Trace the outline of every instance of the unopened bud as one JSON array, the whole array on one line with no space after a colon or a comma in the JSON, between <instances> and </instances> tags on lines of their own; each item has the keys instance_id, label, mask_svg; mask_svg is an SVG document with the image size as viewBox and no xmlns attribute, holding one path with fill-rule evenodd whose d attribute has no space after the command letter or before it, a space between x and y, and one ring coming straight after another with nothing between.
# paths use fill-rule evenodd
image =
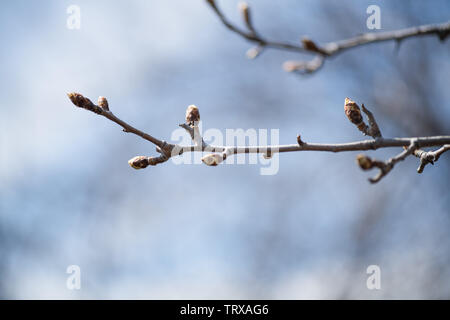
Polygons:
<instances>
[{"instance_id":1,"label":"unopened bud","mask_svg":"<svg viewBox=\"0 0 450 320\"><path fill-rule=\"evenodd\" d=\"M359 106L352 100L348 98L345 98L345 105L344 107L345 113L348 119L354 124L358 126L359 125L363 122L363 120Z\"/></svg>"},{"instance_id":2,"label":"unopened bud","mask_svg":"<svg viewBox=\"0 0 450 320\"><path fill-rule=\"evenodd\" d=\"M263 48L259 46L257 47L253 47L247 50L246 55L248 59L253 59L257 57L262 51Z\"/></svg>"},{"instance_id":3,"label":"unopened bud","mask_svg":"<svg viewBox=\"0 0 450 320\"><path fill-rule=\"evenodd\" d=\"M146 168L149 164L149 158L144 156L136 156L128 161L129 164L132 168L137 169L142 169Z\"/></svg>"},{"instance_id":4,"label":"unopened bud","mask_svg":"<svg viewBox=\"0 0 450 320\"><path fill-rule=\"evenodd\" d=\"M101 113L101 109L97 106L89 99L78 93L73 92L71 93L67 93L67 95L72 102L72 103L78 107L83 108L88 110L99 114Z\"/></svg>"},{"instance_id":5,"label":"unopened bud","mask_svg":"<svg viewBox=\"0 0 450 320\"><path fill-rule=\"evenodd\" d=\"M249 7L247 3L245 2L240 2L238 5L238 7L240 11L243 16L244 21L247 23L249 22Z\"/></svg>"},{"instance_id":6,"label":"unopened bud","mask_svg":"<svg viewBox=\"0 0 450 320\"><path fill-rule=\"evenodd\" d=\"M362 154L359 154L356 159L357 163L362 170L368 170L372 168L373 167L373 163L372 159Z\"/></svg>"},{"instance_id":7,"label":"unopened bud","mask_svg":"<svg viewBox=\"0 0 450 320\"><path fill-rule=\"evenodd\" d=\"M106 98L102 96L101 95L98 99L98 106L99 106L103 109L109 111L109 107L108 102Z\"/></svg>"},{"instance_id":8,"label":"unopened bud","mask_svg":"<svg viewBox=\"0 0 450 320\"><path fill-rule=\"evenodd\" d=\"M206 156L205 156L201 159L203 163L204 163L209 166L216 166L222 162L224 160L222 155L218 154L211 154Z\"/></svg>"},{"instance_id":9,"label":"unopened bud","mask_svg":"<svg viewBox=\"0 0 450 320\"><path fill-rule=\"evenodd\" d=\"M199 110L195 105L189 105L186 111L186 123L191 125L195 123L196 122L200 121L200 117Z\"/></svg>"}]
</instances>

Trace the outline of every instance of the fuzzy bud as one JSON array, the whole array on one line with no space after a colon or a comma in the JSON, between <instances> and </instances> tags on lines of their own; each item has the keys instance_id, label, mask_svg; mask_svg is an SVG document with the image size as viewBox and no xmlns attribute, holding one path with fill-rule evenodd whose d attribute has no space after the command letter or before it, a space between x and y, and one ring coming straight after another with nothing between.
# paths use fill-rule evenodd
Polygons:
<instances>
[{"instance_id":1,"label":"fuzzy bud","mask_svg":"<svg viewBox=\"0 0 450 320\"><path fill-rule=\"evenodd\" d=\"M189 105L186 111L186 123L190 125L194 124L196 122L200 121L200 117L199 110L195 105Z\"/></svg>"},{"instance_id":2,"label":"fuzzy bud","mask_svg":"<svg viewBox=\"0 0 450 320\"><path fill-rule=\"evenodd\" d=\"M298 62L296 61L287 61L283 63L283 69L287 72L293 72L297 70L303 66Z\"/></svg>"},{"instance_id":3,"label":"fuzzy bud","mask_svg":"<svg viewBox=\"0 0 450 320\"><path fill-rule=\"evenodd\" d=\"M144 156L136 156L128 161L129 164L132 168L137 169L142 169L146 168L149 164L149 158Z\"/></svg>"},{"instance_id":4,"label":"fuzzy bud","mask_svg":"<svg viewBox=\"0 0 450 320\"><path fill-rule=\"evenodd\" d=\"M97 101L98 106L99 106L103 109L107 111L109 111L109 107L108 102L106 98L102 96L101 95L98 99L98 103Z\"/></svg>"},{"instance_id":5,"label":"fuzzy bud","mask_svg":"<svg viewBox=\"0 0 450 320\"><path fill-rule=\"evenodd\" d=\"M359 154L356 159L357 163L362 170L368 170L372 168L373 167L373 163L372 159L362 154Z\"/></svg>"},{"instance_id":6,"label":"fuzzy bud","mask_svg":"<svg viewBox=\"0 0 450 320\"><path fill-rule=\"evenodd\" d=\"M354 124L358 126L359 125L363 123L363 120L359 106L352 100L348 98L345 98L345 105L344 107L345 113L348 119Z\"/></svg>"},{"instance_id":7,"label":"fuzzy bud","mask_svg":"<svg viewBox=\"0 0 450 320\"><path fill-rule=\"evenodd\" d=\"M298 135L297 138L297 142L299 145L300 146L304 145L304 142L302 140L300 135Z\"/></svg>"},{"instance_id":8,"label":"fuzzy bud","mask_svg":"<svg viewBox=\"0 0 450 320\"><path fill-rule=\"evenodd\" d=\"M216 166L222 162L224 160L222 155L218 154L210 154L206 156L205 156L201 159L203 163L204 163L209 166Z\"/></svg>"},{"instance_id":9,"label":"fuzzy bud","mask_svg":"<svg viewBox=\"0 0 450 320\"><path fill-rule=\"evenodd\" d=\"M101 109L97 106L90 100L82 95L78 93L73 92L71 93L67 93L67 95L72 102L72 103L78 107L83 108L96 113L101 114Z\"/></svg>"},{"instance_id":10,"label":"fuzzy bud","mask_svg":"<svg viewBox=\"0 0 450 320\"><path fill-rule=\"evenodd\" d=\"M254 59L259 56L263 49L263 47L257 46L258 47L253 47L247 50L246 55L248 59Z\"/></svg>"},{"instance_id":11,"label":"fuzzy bud","mask_svg":"<svg viewBox=\"0 0 450 320\"><path fill-rule=\"evenodd\" d=\"M240 2L239 4L238 2L238 7L241 12L242 13L245 20L249 19L248 18L249 11L249 7L247 3L245 2Z\"/></svg>"}]
</instances>

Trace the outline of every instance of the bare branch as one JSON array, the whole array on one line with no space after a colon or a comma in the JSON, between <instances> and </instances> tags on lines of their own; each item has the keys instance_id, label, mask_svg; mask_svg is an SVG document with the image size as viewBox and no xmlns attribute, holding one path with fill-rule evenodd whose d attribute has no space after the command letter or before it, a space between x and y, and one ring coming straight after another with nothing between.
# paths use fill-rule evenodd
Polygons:
<instances>
[{"instance_id":1,"label":"bare branch","mask_svg":"<svg viewBox=\"0 0 450 320\"><path fill-rule=\"evenodd\" d=\"M286 61L283 66L286 71L304 74L312 73L321 68L326 58L336 55L346 50L374 43L390 41L396 41L397 44L403 40L409 38L430 35L436 35L442 42L446 39L450 33L450 21L438 24L425 25L396 30L383 32L375 32L367 33L343 40L331 42L325 44L321 46L307 38L302 38L302 45L268 40L257 34L250 18L248 4L240 5L246 25L249 31L245 31L234 25L229 21L218 7L215 0L206 0L223 24L231 31L239 35L249 41L257 44L258 51L251 49L246 55L252 58L256 57L263 48L270 48L293 51L301 53L310 53L318 55L310 61Z\"/></svg>"},{"instance_id":2,"label":"bare branch","mask_svg":"<svg viewBox=\"0 0 450 320\"><path fill-rule=\"evenodd\" d=\"M76 106L90 111L105 117L114 122L118 124L122 127L124 132L134 133L142 138L151 142L162 149L168 150L171 146L169 144L154 137L135 128L118 118L110 111L108 107L104 108L94 104L89 99L78 93L67 93L68 96L72 102ZM99 100L100 101L104 99L106 102L106 107L108 104L105 97L100 97ZM105 102L100 102L104 105L105 105Z\"/></svg>"},{"instance_id":3,"label":"bare branch","mask_svg":"<svg viewBox=\"0 0 450 320\"><path fill-rule=\"evenodd\" d=\"M407 156L414 154L421 158L421 166L423 161L427 161L424 165L438 160L440 155L450 149L450 136L413 137L407 138L383 138L380 133L373 114L364 107L363 108L369 119L369 127L364 123L358 105L346 97L345 112L350 121L355 124L365 134L377 139L335 144L306 143L297 135L297 144L283 145L253 146L219 146L206 144L201 136L198 127L200 116L197 106L189 106L186 113L186 123L178 125L188 131L195 145L183 146L176 144L171 144L156 138L133 127L113 115L109 108L106 98L100 96L97 106L79 93L68 93L69 98L76 106L90 111L105 117L123 127L123 131L133 133L149 141L157 146L156 150L161 154L157 157L138 156L129 160L130 166L136 169L141 169L163 163L172 157L180 155L185 152L213 152L201 158L204 164L211 166L216 166L232 155L239 154L261 153L268 159L275 153L306 151L340 152L374 150L381 148L398 147L407 147L403 152L385 162L371 159L363 155L357 156L358 163L362 169L367 170L374 168L380 169L379 175L369 180L373 183L377 182L391 170L397 162L404 160ZM443 147L433 152L425 152L418 154L419 148L441 146Z\"/></svg>"}]
</instances>

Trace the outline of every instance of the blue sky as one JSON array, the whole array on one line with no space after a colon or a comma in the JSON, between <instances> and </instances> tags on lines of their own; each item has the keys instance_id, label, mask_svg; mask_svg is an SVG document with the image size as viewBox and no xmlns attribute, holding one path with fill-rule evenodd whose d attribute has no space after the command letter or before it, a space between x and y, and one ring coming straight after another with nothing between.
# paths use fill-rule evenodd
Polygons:
<instances>
[{"instance_id":1,"label":"blue sky","mask_svg":"<svg viewBox=\"0 0 450 320\"><path fill-rule=\"evenodd\" d=\"M341 142L363 139L343 115L344 97L349 96L378 112L374 101L360 95L368 90L382 97L390 90L399 92L402 88L385 59L394 53L394 44L364 47L329 60L318 73L304 79L281 70L283 60L297 58L294 54L269 50L250 62L244 54L251 45L226 29L203 1L174 1L15 1L2 5L0 34L4 44L0 54L0 91L1 159L0 174L0 256L0 297L15 298L337 298L351 286L349 297L423 297L448 295L448 286L427 292L423 288L442 255L438 248L447 229L448 211L448 160L427 169L422 176L415 173L417 161L410 159L400 165L378 185L370 185L354 162L355 154L296 153L281 155L278 175L261 177L258 165L217 166L164 164L135 172L126 162L135 155L155 155L154 147L138 137L123 133L116 124L72 106L65 93L77 90L94 101L101 95L107 97L112 111L123 120L162 139L167 139L183 120L186 107L195 103L200 109L204 128L246 128L280 129L280 143L295 143L296 134L311 142ZM284 1L250 1L258 30L269 37L296 42L303 34L322 42L344 38L368 31L365 26L367 1ZM418 24L448 21L450 6L447 1L405 1L394 5L379 0L383 30L408 27L403 16L407 10ZM449 43L432 38L407 40L397 55L414 55L414 48L423 44L435 50L435 59L431 64L437 80L442 119L449 119L448 106ZM374 251L356 257L354 231L362 215L381 205L384 213L378 226L383 237L375 239ZM386 273L386 291L374 292L365 289L365 266L378 263ZM79 264L82 274L82 290L72 292L65 287L67 265ZM73 3L81 8L81 30L66 29L67 7ZM343 20L351 11L351 33L342 34L329 20ZM241 23L234 1L218 3L234 22ZM363 80L342 65L352 59L367 71ZM388 120L380 124L386 135L403 133ZM376 151L379 159L394 154L394 150ZM406 270L412 273L417 281L405 284ZM415 273L407 267L418 266ZM365 82L375 85L367 89Z\"/></svg>"}]
</instances>

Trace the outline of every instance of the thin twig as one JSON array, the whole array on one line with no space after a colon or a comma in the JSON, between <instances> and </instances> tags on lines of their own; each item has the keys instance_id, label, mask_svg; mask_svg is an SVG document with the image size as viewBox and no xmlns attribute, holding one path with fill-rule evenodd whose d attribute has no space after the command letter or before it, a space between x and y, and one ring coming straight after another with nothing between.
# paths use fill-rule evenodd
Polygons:
<instances>
[{"instance_id":1,"label":"thin twig","mask_svg":"<svg viewBox=\"0 0 450 320\"><path fill-rule=\"evenodd\" d=\"M434 162L438 161L441 155L445 152L449 150L450 150L450 145L445 145L443 146L437 150L433 151L425 151L420 149L415 151L414 155L420 159L420 164L417 170L418 173L422 173L426 165L430 163L430 164L434 165Z\"/></svg>"},{"instance_id":2,"label":"thin twig","mask_svg":"<svg viewBox=\"0 0 450 320\"><path fill-rule=\"evenodd\" d=\"M379 181L392 170L394 166L397 162L405 160L408 156L412 154L418 147L418 140L414 138L410 140L410 145L406 149L396 156L391 158L386 162L375 160L363 155L358 155L357 161L362 170L369 170L373 168L378 168L379 170L378 174L374 177L369 179L370 183L375 183Z\"/></svg>"}]
</instances>

